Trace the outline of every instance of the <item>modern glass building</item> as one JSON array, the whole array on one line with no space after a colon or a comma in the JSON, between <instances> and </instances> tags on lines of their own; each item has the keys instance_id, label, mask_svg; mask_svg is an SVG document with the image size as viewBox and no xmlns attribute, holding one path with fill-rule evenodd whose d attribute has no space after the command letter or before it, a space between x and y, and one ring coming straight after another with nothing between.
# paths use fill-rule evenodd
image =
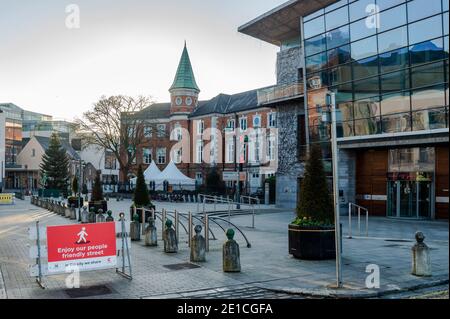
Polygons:
<instances>
[{"instance_id":1,"label":"modern glass building","mask_svg":"<svg viewBox=\"0 0 450 319\"><path fill-rule=\"evenodd\" d=\"M298 68L303 75L305 130L304 146L316 143L321 144L326 162L331 162L330 130L328 125L322 121L326 106L326 92L335 92L338 111L338 142L340 150L341 186L342 202L355 202L368 208L371 214L395 217L418 218L448 218L449 62L449 0L358 0L324 1L300 0L290 1L241 27L239 31L280 46L281 53L288 38L297 38L301 63L289 66ZM278 59L278 68L288 64ZM282 16L286 24L277 22Z\"/></svg>"}]
</instances>

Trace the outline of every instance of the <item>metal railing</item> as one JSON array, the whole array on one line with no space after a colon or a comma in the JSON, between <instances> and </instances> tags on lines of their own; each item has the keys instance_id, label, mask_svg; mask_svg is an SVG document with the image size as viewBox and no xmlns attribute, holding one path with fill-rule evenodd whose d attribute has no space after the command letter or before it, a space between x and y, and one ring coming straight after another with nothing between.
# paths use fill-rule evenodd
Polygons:
<instances>
[{"instance_id":1,"label":"metal railing","mask_svg":"<svg viewBox=\"0 0 450 319\"><path fill-rule=\"evenodd\" d=\"M352 218L353 212L356 208L357 210L357 217L358 233L360 237L361 235L361 211L365 211L365 236L368 237L369 226L368 209L359 205L353 203L349 203L348 212L349 226L348 234L348 238L351 239L352 237Z\"/></svg>"},{"instance_id":2,"label":"metal railing","mask_svg":"<svg viewBox=\"0 0 450 319\"><path fill-rule=\"evenodd\" d=\"M259 89L257 92L257 97L258 105L266 104L287 99L293 98L298 96L302 96L304 93L303 82L297 82L291 84L281 85L277 85L265 88Z\"/></svg>"}]
</instances>

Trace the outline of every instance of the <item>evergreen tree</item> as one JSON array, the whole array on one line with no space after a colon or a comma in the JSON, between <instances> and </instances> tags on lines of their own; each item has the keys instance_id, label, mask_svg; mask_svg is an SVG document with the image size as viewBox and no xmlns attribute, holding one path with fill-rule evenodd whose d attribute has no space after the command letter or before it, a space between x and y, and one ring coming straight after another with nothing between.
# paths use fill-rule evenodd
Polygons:
<instances>
[{"instance_id":1,"label":"evergreen tree","mask_svg":"<svg viewBox=\"0 0 450 319\"><path fill-rule=\"evenodd\" d=\"M83 183L82 188L82 194L86 195L87 193L88 195L88 189L86 183Z\"/></svg>"},{"instance_id":2,"label":"evergreen tree","mask_svg":"<svg viewBox=\"0 0 450 319\"><path fill-rule=\"evenodd\" d=\"M75 196L78 194L79 190L78 188L79 188L77 176L74 176L72 182L72 191Z\"/></svg>"},{"instance_id":3,"label":"evergreen tree","mask_svg":"<svg viewBox=\"0 0 450 319\"><path fill-rule=\"evenodd\" d=\"M100 177L100 171L96 171L96 176L94 180L94 183L92 191L91 200L94 201L100 201L104 199L103 196L102 183Z\"/></svg>"},{"instance_id":4,"label":"evergreen tree","mask_svg":"<svg viewBox=\"0 0 450 319\"><path fill-rule=\"evenodd\" d=\"M144 207L149 205L150 203L149 194L147 186L145 182L145 179L141 165L140 164L138 168L136 186L134 194L134 202L137 207Z\"/></svg>"},{"instance_id":5,"label":"evergreen tree","mask_svg":"<svg viewBox=\"0 0 450 319\"><path fill-rule=\"evenodd\" d=\"M315 224L333 224L334 214L333 203L331 198L323 165L321 149L319 145L312 145L309 158L305 166L305 173L301 185L299 202L297 208L298 221L302 222L303 220Z\"/></svg>"},{"instance_id":6,"label":"evergreen tree","mask_svg":"<svg viewBox=\"0 0 450 319\"><path fill-rule=\"evenodd\" d=\"M225 188L224 182L221 180L221 176L220 175L215 167L212 168L212 169L206 177L206 187L209 192L216 193L223 193Z\"/></svg>"},{"instance_id":7,"label":"evergreen tree","mask_svg":"<svg viewBox=\"0 0 450 319\"><path fill-rule=\"evenodd\" d=\"M40 165L41 175L45 177L45 184L42 186L46 189L55 189L60 191L65 194L69 187L69 159L66 153L66 150L62 147L61 143L57 134L53 133L50 139L49 145L42 158L42 162Z\"/></svg>"}]
</instances>

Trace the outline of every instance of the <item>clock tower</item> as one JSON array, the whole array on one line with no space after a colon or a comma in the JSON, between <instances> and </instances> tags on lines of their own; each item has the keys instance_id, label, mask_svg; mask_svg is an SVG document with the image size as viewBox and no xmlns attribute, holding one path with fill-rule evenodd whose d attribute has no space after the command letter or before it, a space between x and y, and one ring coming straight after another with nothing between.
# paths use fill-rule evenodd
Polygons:
<instances>
[{"instance_id":1,"label":"clock tower","mask_svg":"<svg viewBox=\"0 0 450 319\"><path fill-rule=\"evenodd\" d=\"M184 47L175 77L172 85L169 90L171 97L171 105L170 112L172 116L177 114L181 115L191 113L198 103L198 97L200 90L197 85L195 79L186 45L185 43Z\"/></svg>"}]
</instances>

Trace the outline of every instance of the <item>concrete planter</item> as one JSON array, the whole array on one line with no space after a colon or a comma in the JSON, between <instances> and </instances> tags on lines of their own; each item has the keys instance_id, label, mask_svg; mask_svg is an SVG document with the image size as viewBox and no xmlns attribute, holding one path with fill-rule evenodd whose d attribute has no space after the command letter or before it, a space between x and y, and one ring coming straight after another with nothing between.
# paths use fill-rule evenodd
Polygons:
<instances>
[{"instance_id":1,"label":"concrete planter","mask_svg":"<svg viewBox=\"0 0 450 319\"><path fill-rule=\"evenodd\" d=\"M293 255L296 258L307 260L318 260L335 259L335 227L319 227L301 226L290 224L289 227L289 253Z\"/></svg>"}]
</instances>

